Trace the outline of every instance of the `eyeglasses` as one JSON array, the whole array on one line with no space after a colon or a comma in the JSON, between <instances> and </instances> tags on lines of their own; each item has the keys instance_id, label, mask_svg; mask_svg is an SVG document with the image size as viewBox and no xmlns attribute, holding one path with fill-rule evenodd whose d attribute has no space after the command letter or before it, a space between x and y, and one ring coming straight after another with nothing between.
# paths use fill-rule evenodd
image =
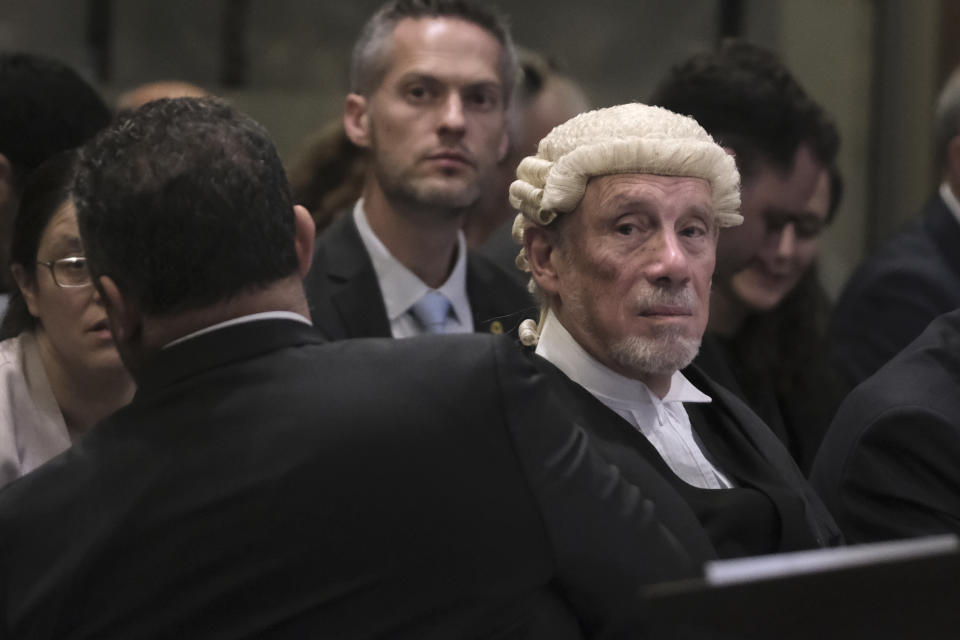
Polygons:
<instances>
[{"instance_id":1,"label":"eyeglasses","mask_svg":"<svg viewBox=\"0 0 960 640\"><path fill-rule=\"evenodd\" d=\"M92 280L87 267L87 261L85 257L78 256L59 259L54 261L37 261L37 264L45 266L50 269L51 274L56 285L62 288L75 288L88 286L92 284Z\"/></svg>"}]
</instances>

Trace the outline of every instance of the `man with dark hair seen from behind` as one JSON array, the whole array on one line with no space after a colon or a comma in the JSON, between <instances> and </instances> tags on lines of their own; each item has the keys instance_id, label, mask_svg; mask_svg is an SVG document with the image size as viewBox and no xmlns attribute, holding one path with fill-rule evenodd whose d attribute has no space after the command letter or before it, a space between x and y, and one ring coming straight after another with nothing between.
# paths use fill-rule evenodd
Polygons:
<instances>
[{"instance_id":1,"label":"man with dark hair seen from behind","mask_svg":"<svg viewBox=\"0 0 960 640\"><path fill-rule=\"evenodd\" d=\"M139 385L135 398L70 450L0 491L0 636L36 640L80 638L402 638L517 637L559 640L603 633L638 610L637 595L645 584L695 575L706 555L680 546L698 530L671 532L659 521L652 502L595 453L587 436L561 413L549 387L508 336L472 335L327 342L310 326L301 278L309 266L315 230L307 210L292 205L281 162L263 127L216 100L187 98L152 102L118 121L84 148L74 192L79 224L93 280L103 296L118 350Z\"/></svg>"},{"instance_id":2,"label":"man with dark hair seen from behind","mask_svg":"<svg viewBox=\"0 0 960 640\"><path fill-rule=\"evenodd\" d=\"M362 196L350 215L343 216L319 237L313 268L305 283L315 325L331 339L371 336L407 337L424 333L512 332L532 305L526 291L486 258L469 252L461 229L466 212L480 201L481 192L507 149L506 115L515 73L515 58L510 34L501 18L489 6L464 0L393 0L379 9L364 27L353 50L350 93L345 100L344 125L350 140L367 151L369 162Z\"/></svg>"},{"instance_id":3,"label":"man with dark hair seen from behind","mask_svg":"<svg viewBox=\"0 0 960 640\"><path fill-rule=\"evenodd\" d=\"M99 96L75 71L56 61L26 53L0 52L0 298L0 316L6 305L7 293L13 285L8 272L10 235L25 177L45 160L60 151L79 146L110 121L109 109Z\"/></svg>"}]
</instances>

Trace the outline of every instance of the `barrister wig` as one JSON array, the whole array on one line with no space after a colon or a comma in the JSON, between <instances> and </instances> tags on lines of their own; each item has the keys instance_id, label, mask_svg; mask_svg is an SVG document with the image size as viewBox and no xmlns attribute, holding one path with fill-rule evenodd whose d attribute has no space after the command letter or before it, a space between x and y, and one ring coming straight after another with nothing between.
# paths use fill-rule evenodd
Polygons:
<instances>
[{"instance_id":1,"label":"barrister wig","mask_svg":"<svg viewBox=\"0 0 960 640\"><path fill-rule=\"evenodd\" d=\"M556 127L540 141L536 155L526 157L517 167L517 179L510 186L510 202L519 212L513 225L513 238L522 245L524 230L533 225L547 226L560 214L572 212L582 199L589 179L596 176L630 173L702 178L710 184L715 214L720 227L739 225L743 220L740 214L739 174L733 157L721 148L695 120L659 107L630 103L583 113ZM530 271L522 248L516 264L523 270Z\"/></svg>"}]
</instances>

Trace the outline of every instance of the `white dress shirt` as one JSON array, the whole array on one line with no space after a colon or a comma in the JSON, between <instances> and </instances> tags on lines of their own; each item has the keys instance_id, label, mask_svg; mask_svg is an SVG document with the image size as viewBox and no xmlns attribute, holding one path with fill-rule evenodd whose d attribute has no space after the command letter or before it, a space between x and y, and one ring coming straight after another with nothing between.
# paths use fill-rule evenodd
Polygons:
<instances>
[{"instance_id":1,"label":"white dress shirt","mask_svg":"<svg viewBox=\"0 0 960 640\"><path fill-rule=\"evenodd\" d=\"M25 331L16 337L0 342L0 487L29 472L70 447L72 438L49 383L34 335L31 331Z\"/></svg>"},{"instance_id":2,"label":"white dress shirt","mask_svg":"<svg viewBox=\"0 0 960 640\"><path fill-rule=\"evenodd\" d=\"M414 336L425 333L421 323L411 314L411 308L431 288L395 258L377 236L369 225L361 198L354 207L353 216L362 241L372 262L382 294L393 337L398 338ZM473 318L466 290L466 265L467 247L465 237L461 230L458 234L457 259L450 276L437 290L446 296L451 304L451 312L447 319L444 333L469 333L474 331Z\"/></svg>"},{"instance_id":3,"label":"white dress shirt","mask_svg":"<svg viewBox=\"0 0 960 640\"><path fill-rule=\"evenodd\" d=\"M234 325L261 320L278 319L285 319L297 321L312 326L311 320L297 313L290 311L279 311L260 312L241 316L208 326L176 339L164 345L161 349L166 349L175 345L186 341L195 337Z\"/></svg>"},{"instance_id":4,"label":"white dress shirt","mask_svg":"<svg viewBox=\"0 0 960 640\"><path fill-rule=\"evenodd\" d=\"M710 403L712 399L700 391L678 371L673 374L668 392L662 400L640 381L622 376L602 364L584 350L563 326L551 311L544 322L536 353L549 361L575 382L582 386L604 404L640 431L655 448L673 472L688 484L705 489L731 488L734 484L706 458L683 405L684 402Z\"/></svg>"}]
</instances>

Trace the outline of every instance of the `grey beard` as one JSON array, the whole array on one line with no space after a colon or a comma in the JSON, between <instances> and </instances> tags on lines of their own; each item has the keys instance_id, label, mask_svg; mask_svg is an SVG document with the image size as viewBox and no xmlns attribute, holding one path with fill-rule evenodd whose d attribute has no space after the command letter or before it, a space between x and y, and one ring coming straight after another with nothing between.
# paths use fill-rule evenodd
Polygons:
<instances>
[{"instance_id":1,"label":"grey beard","mask_svg":"<svg viewBox=\"0 0 960 640\"><path fill-rule=\"evenodd\" d=\"M618 341L611 346L610 357L616 362L626 368L650 374L670 374L685 367L691 363L698 353L701 341L699 338L693 338L682 335L682 328L668 328L655 338L646 338L631 336Z\"/></svg>"}]
</instances>

